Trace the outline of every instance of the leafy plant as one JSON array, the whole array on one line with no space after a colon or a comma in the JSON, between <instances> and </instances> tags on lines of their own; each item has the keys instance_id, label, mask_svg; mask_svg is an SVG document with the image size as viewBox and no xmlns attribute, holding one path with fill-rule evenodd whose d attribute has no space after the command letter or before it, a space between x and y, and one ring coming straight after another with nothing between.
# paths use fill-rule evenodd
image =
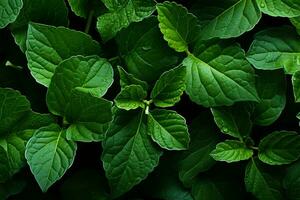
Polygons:
<instances>
[{"instance_id":1,"label":"leafy plant","mask_svg":"<svg viewBox=\"0 0 300 200\"><path fill-rule=\"evenodd\" d=\"M38 0L0 0L0 199L150 199L179 200L260 199L265 200L300 199L300 175L299 171L300 143L299 126L300 106L300 0L194 0L190 1L120 0Z\"/></svg>"}]
</instances>

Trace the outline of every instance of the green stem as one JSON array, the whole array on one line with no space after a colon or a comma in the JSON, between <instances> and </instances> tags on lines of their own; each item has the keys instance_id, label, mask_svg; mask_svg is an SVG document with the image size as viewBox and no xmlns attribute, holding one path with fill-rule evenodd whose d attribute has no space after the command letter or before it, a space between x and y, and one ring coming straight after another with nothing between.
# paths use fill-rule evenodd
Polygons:
<instances>
[{"instance_id":1,"label":"green stem","mask_svg":"<svg viewBox=\"0 0 300 200\"><path fill-rule=\"evenodd\" d=\"M118 56L114 56L116 57L113 57L107 60L110 62L112 62L121 58Z\"/></svg>"},{"instance_id":2,"label":"green stem","mask_svg":"<svg viewBox=\"0 0 300 200\"><path fill-rule=\"evenodd\" d=\"M89 32L93 18L94 12L94 10L91 10L88 17L87 23L85 29L84 33L85 31L85 33L89 33Z\"/></svg>"},{"instance_id":3,"label":"green stem","mask_svg":"<svg viewBox=\"0 0 300 200\"><path fill-rule=\"evenodd\" d=\"M259 148L254 146L252 146L248 147L254 150L257 150L258 152Z\"/></svg>"}]
</instances>

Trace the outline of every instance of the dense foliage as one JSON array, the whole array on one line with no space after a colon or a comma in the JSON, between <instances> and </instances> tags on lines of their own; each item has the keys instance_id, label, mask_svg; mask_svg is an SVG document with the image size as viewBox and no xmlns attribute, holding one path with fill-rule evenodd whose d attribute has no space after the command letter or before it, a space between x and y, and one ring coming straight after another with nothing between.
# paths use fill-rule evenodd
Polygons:
<instances>
[{"instance_id":1,"label":"dense foliage","mask_svg":"<svg viewBox=\"0 0 300 200\"><path fill-rule=\"evenodd\" d=\"M92 200L127 199L201 200L258 199L263 200L300 199L300 137L299 133L300 89L300 0L193 0L189 1L119 0L0 0L0 199L83 199Z\"/></svg>"}]
</instances>

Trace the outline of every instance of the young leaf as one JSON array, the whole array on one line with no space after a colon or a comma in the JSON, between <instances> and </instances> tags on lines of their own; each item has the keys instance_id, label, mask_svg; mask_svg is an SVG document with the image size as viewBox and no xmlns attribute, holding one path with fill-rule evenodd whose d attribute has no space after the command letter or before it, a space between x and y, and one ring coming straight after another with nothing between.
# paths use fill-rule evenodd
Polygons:
<instances>
[{"instance_id":1,"label":"young leaf","mask_svg":"<svg viewBox=\"0 0 300 200\"><path fill-rule=\"evenodd\" d=\"M115 117L108 131L105 139L103 143L103 149L102 160L107 179L108 179L111 187L113 197L118 197L130 190L134 186L142 181L158 164L159 159L162 153L151 140L150 136L148 135L144 117L144 111L141 110L137 111L128 111L116 110Z\"/></svg>"},{"instance_id":2,"label":"young leaf","mask_svg":"<svg viewBox=\"0 0 300 200\"><path fill-rule=\"evenodd\" d=\"M76 31L62 27L55 27L41 24L31 23L28 28L27 37L27 48L26 55L28 62L28 66L31 71L31 73L37 82L47 87L49 86L52 77L56 68L60 62L72 56L81 55L87 56L90 55L96 55L100 54L101 50L100 45L95 41L88 35L81 32Z\"/></svg>"},{"instance_id":3,"label":"young leaf","mask_svg":"<svg viewBox=\"0 0 300 200\"><path fill-rule=\"evenodd\" d=\"M182 66L180 66L163 73L156 83L151 93L151 97L155 105L159 107L169 107L173 106L178 102L180 101L180 98L183 93L185 89L186 75L186 67Z\"/></svg>"},{"instance_id":4,"label":"young leaf","mask_svg":"<svg viewBox=\"0 0 300 200\"><path fill-rule=\"evenodd\" d=\"M216 160L219 161L224 161L228 163L242 161L242 160L246 160L252 157L253 155L253 150L247 148L244 143L234 140L224 140L226 141L217 144L216 149L212 151L210 155Z\"/></svg>"},{"instance_id":5,"label":"young leaf","mask_svg":"<svg viewBox=\"0 0 300 200\"><path fill-rule=\"evenodd\" d=\"M205 15L205 14L209 16L201 29L200 35L201 39L207 40L213 38L228 38L237 37L250 30L258 23L261 17L261 13L257 5L256 0L228 0L230 1L216 0L212 1L208 0L200 0L201 8L197 11L201 16Z\"/></svg>"},{"instance_id":6,"label":"young leaf","mask_svg":"<svg viewBox=\"0 0 300 200\"><path fill-rule=\"evenodd\" d=\"M67 122L71 124L68 128L66 132L66 137L68 140L85 142L98 141L102 141L107 130L110 122L112 121L112 102L106 100L102 98L95 97L90 94L77 91L73 90L71 97L70 103L67 105L65 113Z\"/></svg>"},{"instance_id":7,"label":"young leaf","mask_svg":"<svg viewBox=\"0 0 300 200\"><path fill-rule=\"evenodd\" d=\"M41 128L35 132L35 134L28 142L26 148L25 156L32 172L35 178L43 192L46 192L50 186L60 179L64 174L71 166L74 160L77 147L75 142L65 140L65 130L63 130L55 124L53 124L46 127Z\"/></svg>"},{"instance_id":8,"label":"young leaf","mask_svg":"<svg viewBox=\"0 0 300 200\"><path fill-rule=\"evenodd\" d=\"M165 110L159 109L151 111L147 118L147 127L148 133L156 143L163 148L170 150L182 150L187 149L190 141L188 130L185 119L180 115L174 111Z\"/></svg>"},{"instance_id":9,"label":"young leaf","mask_svg":"<svg viewBox=\"0 0 300 200\"><path fill-rule=\"evenodd\" d=\"M269 125L275 122L279 117L285 107L286 103L286 82L284 73L280 70L269 71L257 70L256 73L257 74L256 79L256 86L258 94L260 98L260 102L256 104L253 113L254 123L258 125L265 126Z\"/></svg>"},{"instance_id":10,"label":"young leaf","mask_svg":"<svg viewBox=\"0 0 300 200\"><path fill-rule=\"evenodd\" d=\"M122 67L118 66L118 68L120 79L120 83L121 89L127 87L125 86L133 85L137 85L141 86L146 92L148 89L148 84L144 81L142 81L136 78L131 74L127 73Z\"/></svg>"},{"instance_id":11,"label":"young leaf","mask_svg":"<svg viewBox=\"0 0 300 200\"><path fill-rule=\"evenodd\" d=\"M292 27L285 26L283 27L278 27L264 30L256 34L255 39L252 44L247 54L247 59L254 67L258 69L269 70L273 70L281 68L284 68L285 72L289 74L292 74L300 69L300 37L295 31Z\"/></svg>"},{"instance_id":12,"label":"young leaf","mask_svg":"<svg viewBox=\"0 0 300 200\"><path fill-rule=\"evenodd\" d=\"M295 17L300 16L300 2L296 0L257 0L259 7L262 12L268 15L276 17Z\"/></svg>"},{"instance_id":13,"label":"young leaf","mask_svg":"<svg viewBox=\"0 0 300 200\"><path fill-rule=\"evenodd\" d=\"M164 39L168 42L169 46L178 52L188 51L188 45L192 42L198 37L199 29L200 29L197 24L197 18L193 14L189 13L187 9L181 5L174 2L169 2L165 1L167 2L157 4L157 8L159 24L160 29L164 36Z\"/></svg>"},{"instance_id":14,"label":"young leaf","mask_svg":"<svg viewBox=\"0 0 300 200\"><path fill-rule=\"evenodd\" d=\"M108 8L109 12L103 15L98 18L97 27L104 41L108 41L108 40L113 38L121 29L128 27L130 23L142 21L145 18L150 16L154 11L154 2L151 0L126 0L128 1L121 0L117 0L113 1L109 0L102 0L106 7Z\"/></svg>"},{"instance_id":15,"label":"young leaf","mask_svg":"<svg viewBox=\"0 0 300 200\"><path fill-rule=\"evenodd\" d=\"M78 16L85 18L88 18L91 12L92 12L93 15L98 16L103 12L104 12L104 7L100 0L68 0L68 2L72 11Z\"/></svg>"},{"instance_id":16,"label":"young leaf","mask_svg":"<svg viewBox=\"0 0 300 200\"><path fill-rule=\"evenodd\" d=\"M227 105L231 105L235 102L242 101L258 101L258 96L254 85L255 80L254 71L245 58L243 50L236 44L226 41L221 41L219 42L214 40L204 43L200 40L195 50L194 55L190 54L183 62L183 65L187 67L187 76L186 91L192 101L203 106L208 107Z\"/></svg>"},{"instance_id":17,"label":"young leaf","mask_svg":"<svg viewBox=\"0 0 300 200\"><path fill-rule=\"evenodd\" d=\"M231 136L236 138L241 139L245 136L249 136L251 132L252 128L251 111L251 106L247 104L236 104L230 107L221 107L211 108L212 113L214 117L214 119L217 125L220 129L222 133L227 134Z\"/></svg>"},{"instance_id":18,"label":"young leaf","mask_svg":"<svg viewBox=\"0 0 300 200\"><path fill-rule=\"evenodd\" d=\"M94 56L85 57L81 56L75 56L65 60L59 64L51 81L47 94L47 104L49 109L52 113L57 115L64 116L66 107L70 100L72 92L75 89L82 92L89 93L96 97L100 97L104 95L112 84L113 80L113 71L112 67L109 62L105 59Z\"/></svg>"},{"instance_id":19,"label":"young leaf","mask_svg":"<svg viewBox=\"0 0 300 200\"><path fill-rule=\"evenodd\" d=\"M259 162L253 159L252 159L249 163L246 168L245 177L245 183L246 189L247 191L252 193L257 199L262 200L278 200L283 199L281 192L279 188L280 186L280 182L273 178L259 167Z\"/></svg>"},{"instance_id":20,"label":"young leaf","mask_svg":"<svg viewBox=\"0 0 300 200\"><path fill-rule=\"evenodd\" d=\"M270 165L277 165L288 164L292 162L297 160L300 156L300 137L297 132L279 131L272 133L268 135L260 141L259 148L259 152L258 156L261 161Z\"/></svg>"},{"instance_id":21,"label":"young leaf","mask_svg":"<svg viewBox=\"0 0 300 200\"><path fill-rule=\"evenodd\" d=\"M123 56L127 66L127 70L135 76L140 79L151 83L157 80L162 73L176 66L179 60L178 54L174 50L169 47L167 43L163 38L158 26L158 22L157 18L153 16L143 20L143 21L137 23L133 23L127 28L123 30L117 35L116 39L121 55Z\"/></svg>"},{"instance_id":22,"label":"young leaf","mask_svg":"<svg viewBox=\"0 0 300 200\"><path fill-rule=\"evenodd\" d=\"M134 109L140 108L144 108L145 105L143 101L147 96L147 92L139 85L131 85L124 87L115 99L116 106L121 109L129 110Z\"/></svg>"},{"instance_id":23,"label":"young leaf","mask_svg":"<svg viewBox=\"0 0 300 200\"><path fill-rule=\"evenodd\" d=\"M1 0L0 5L0 29L4 28L5 27L10 23L14 22L16 19L23 5L23 1L21 0Z\"/></svg>"}]
</instances>

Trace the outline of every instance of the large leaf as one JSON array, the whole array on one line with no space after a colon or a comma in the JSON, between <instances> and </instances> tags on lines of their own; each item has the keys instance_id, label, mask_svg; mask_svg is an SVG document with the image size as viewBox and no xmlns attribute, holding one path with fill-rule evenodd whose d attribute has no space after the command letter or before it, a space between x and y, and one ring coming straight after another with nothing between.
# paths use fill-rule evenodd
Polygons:
<instances>
[{"instance_id":1,"label":"large leaf","mask_svg":"<svg viewBox=\"0 0 300 200\"><path fill-rule=\"evenodd\" d=\"M154 17L150 17L140 22L136 23L132 23L129 27L123 30L118 34L116 38L119 49L121 54L124 58L127 66L127 71L132 74L136 77L140 79L145 81L152 82L156 81L163 72L175 67L179 59L175 51L168 47L168 44L164 40L158 26L158 20Z\"/></svg>"},{"instance_id":2,"label":"large leaf","mask_svg":"<svg viewBox=\"0 0 300 200\"><path fill-rule=\"evenodd\" d=\"M106 138L103 143L103 151L102 158L104 169L112 190L113 197L119 196L127 192L134 186L142 181L158 164L159 159L162 153L151 140L150 136L148 135L144 117L144 111L127 111L117 110L113 121L107 133Z\"/></svg>"},{"instance_id":3,"label":"large leaf","mask_svg":"<svg viewBox=\"0 0 300 200\"><path fill-rule=\"evenodd\" d=\"M4 28L5 27L10 23L16 20L17 17L23 5L23 1L21 0L1 0L0 3L0 28Z\"/></svg>"},{"instance_id":4,"label":"large leaf","mask_svg":"<svg viewBox=\"0 0 300 200\"><path fill-rule=\"evenodd\" d=\"M287 168L286 174L283 180L283 184L284 188L286 191L287 197L292 200L299 200L300 198L300 163L299 161Z\"/></svg>"},{"instance_id":5,"label":"large leaf","mask_svg":"<svg viewBox=\"0 0 300 200\"><path fill-rule=\"evenodd\" d=\"M156 106L161 107L169 107L173 106L178 102L180 101L180 98L183 93L185 89L186 77L186 67L182 66L178 67L170 70L162 74L161 76L156 83L151 93L151 98Z\"/></svg>"},{"instance_id":6,"label":"large leaf","mask_svg":"<svg viewBox=\"0 0 300 200\"><path fill-rule=\"evenodd\" d=\"M25 156L32 172L42 191L46 192L50 186L60 179L73 163L75 156L77 147L75 142L65 140L65 131L61 129L58 125L53 124L46 127L41 128L36 131L35 135L31 138L27 144Z\"/></svg>"},{"instance_id":7,"label":"large leaf","mask_svg":"<svg viewBox=\"0 0 300 200\"><path fill-rule=\"evenodd\" d=\"M253 159L249 163L246 168L245 177L245 184L247 191L252 193L257 199L262 200L279 200L283 199L283 198L280 191L280 183L277 179L272 178L270 174L268 174L260 167L259 162Z\"/></svg>"},{"instance_id":8,"label":"large leaf","mask_svg":"<svg viewBox=\"0 0 300 200\"><path fill-rule=\"evenodd\" d=\"M73 90L75 89L82 92L89 93L95 97L99 97L103 96L111 85L113 81L113 71L112 67L109 62L105 59L94 56L85 57L81 56L75 56L61 62L57 68L49 86L47 97L47 104L49 109L52 113L57 115L64 116L66 107L70 100L71 95Z\"/></svg>"},{"instance_id":9,"label":"large leaf","mask_svg":"<svg viewBox=\"0 0 300 200\"><path fill-rule=\"evenodd\" d=\"M219 161L224 161L228 163L242 161L242 160L246 160L252 157L253 155L253 151L252 149L248 149L244 143L239 141L233 140L224 140L226 141L217 144L216 149L212 151L210 155L216 160Z\"/></svg>"},{"instance_id":10,"label":"large leaf","mask_svg":"<svg viewBox=\"0 0 300 200\"><path fill-rule=\"evenodd\" d=\"M18 44L23 52L25 52L26 48L27 31L29 22L33 22L57 26L68 26L68 11L64 1L62 0L50 0L52 1L44 0L23 0L23 7L18 17L14 23L10 25L10 28L17 44Z\"/></svg>"},{"instance_id":11,"label":"large leaf","mask_svg":"<svg viewBox=\"0 0 300 200\"><path fill-rule=\"evenodd\" d=\"M261 13L257 5L256 0L229 0L225 1L221 0L213 0L215 1L207 0L201 0L197 2L199 7L195 13L198 15L200 20L205 22L202 23L202 28L200 34L201 39L222 38L228 38L237 37L248 31L252 30L259 21L261 17Z\"/></svg>"},{"instance_id":12,"label":"large leaf","mask_svg":"<svg viewBox=\"0 0 300 200\"><path fill-rule=\"evenodd\" d=\"M104 41L106 41L114 37L120 30L129 26L133 22L137 22L141 21L145 18L150 16L155 10L154 3L152 0L113 0L115 1L107 0L102 0L105 5L108 8L109 12L99 17L98 20L97 27Z\"/></svg>"},{"instance_id":13,"label":"large leaf","mask_svg":"<svg viewBox=\"0 0 300 200\"><path fill-rule=\"evenodd\" d=\"M247 59L255 68L259 69L268 70L272 70L282 68L288 73L291 74L300 69L300 62L299 64L300 56L300 37L293 28L286 26L282 27L278 27L264 30L256 34L255 39L252 44L247 54Z\"/></svg>"},{"instance_id":14,"label":"large leaf","mask_svg":"<svg viewBox=\"0 0 300 200\"><path fill-rule=\"evenodd\" d=\"M192 101L206 107L226 105L231 105L235 102L240 101L257 101L258 97L254 83L255 80L254 71L245 58L244 52L239 46L228 41L222 41L218 42L214 40L206 43L199 41L195 50L194 55L190 54L183 62L183 65L187 67L187 80L186 91Z\"/></svg>"},{"instance_id":15,"label":"large leaf","mask_svg":"<svg viewBox=\"0 0 300 200\"><path fill-rule=\"evenodd\" d=\"M28 28L27 39L27 49L26 54L28 62L28 66L31 71L31 73L37 82L47 87L48 86L56 68L60 62L72 56L79 55L96 55L100 54L101 49L99 44L95 41L88 35L80 32L62 27L55 27L41 24L31 23Z\"/></svg>"},{"instance_id":16,"label":"large leaf","mask_svg":"<svg viewBox=\"0 0 300 200\"><path fill-rule=\"evenodd\" d=\"M279 131L272 133L268 135L260 141L259 148L259 152L258 156L260 160L270 165L277 165L288 164L292 162L297 160L300 156L300 137L297 132Z\"/></svg>"},{"instance_id":17,"label":"large leaf","mask_svg":"<svg viewBox=\"0 0 300 200\"><path fill-rule=\"evenodd\" d=\"M147 118L147 127L148 133L156 143L163 148L170 150L182 150L187 149L190 141L188 130L185 119L180 115L174 111L165 110L159 109L151 111Z\"/></svg>"},{"instance_id":18,"label":"large leaf","mask_svg":"<svg viewBox=\"0 0 300 200\"><path fill-rule=\"evenodd\" d=\"M254 120L254 123L259 125L266 126L271 124L278 119L280 115L285 107L286 103L286 82L284 73L280 70L273 71L269 71L257 70L256 73L257 74L256 81L256 86L258 94L260 98L260 102L255 105L253 116Z\"/></svg>"},{"instance_id":19,"label":"large leaf","mask_svg":"<svg viewBox=\"0 0 300 200\"><path fill-rule=\"evenodd\" d=\"M257 0L259 7L262 12L271 16L278 17L295 17L300 16L300 2L296 0Z\"/></svg>"},{"instance_id":20,"label":"large leaf","mask_svg":"<svg viewBox=\"0 0 300 200\"><path fill-rule=\"evenodd\" d=\"M109 124L112 120L112 102L106 100L101 98L95 97L87 93L85 93L74 90L71 96L71 100L66 109L66 118L67 122L71 124L68 128L66 134L66 138L70 140L77 141L88 142L95 141L99 141L103 140L105 136L105 132L107 131Z\"/></svg>"},{"instance_id":21,"label":"large leaf","mask_svg":"<svg viewBox=\"0 0 300 200\"><path fill-rule=\"evenodd\" d=\"M164 36L164 38L168 43L170 47L174 49L178 52L188 51L188 45L196 39L198 35L199 29L197 22L197 18L193 14L189 13L187 9L181 5L174 2L165 2L163 3L157 4L157 8L159 24L160 29Z\"/></svg>"}]
</instances>

